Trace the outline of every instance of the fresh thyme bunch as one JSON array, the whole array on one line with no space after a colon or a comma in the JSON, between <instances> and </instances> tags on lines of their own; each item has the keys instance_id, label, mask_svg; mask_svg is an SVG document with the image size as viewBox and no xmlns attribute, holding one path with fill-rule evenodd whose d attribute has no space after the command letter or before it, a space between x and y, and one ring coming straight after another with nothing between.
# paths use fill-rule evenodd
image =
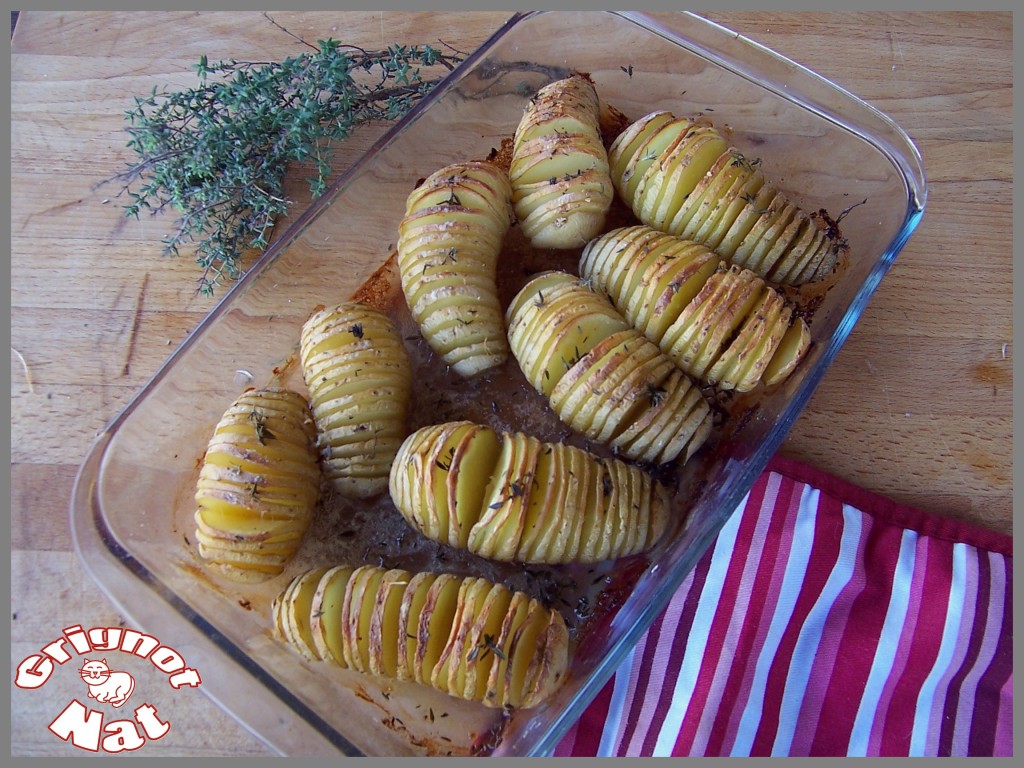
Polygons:
<instances>
[{"instance_id":1,"label":"fresh thyme bunch","mask_svg":"<svg viewBox=\"0 0 1024 768\"><path fill-rule=\"evenodd\" d=\"M200 81L198 87L178 92L154 91L148 98L135 97L135 106L126 112L130 147L140 159L113 179L125 182L121 192L131 199L125 215L138 217L144 209L154 214L170 207L182 213L175 232L165 237L164 253L177 255L185 243L194 243L197 262L202 270L198 291L209 296L225 280L235 280L244 272L243 257L248 249L265 250L274 220L290 207L282 188L288 166L297 162L311 166L309 186L314 199L325 191L332 168L332 142L345 140L360 124L394 120L403 114L441 79L426 79L420 69L452 69L462 58L427 46L392 46L383 51L368 51L324 39L311 51L276 63L225 61L210 63L204 55L196 66Z\"/></svg>"}]
</instances>

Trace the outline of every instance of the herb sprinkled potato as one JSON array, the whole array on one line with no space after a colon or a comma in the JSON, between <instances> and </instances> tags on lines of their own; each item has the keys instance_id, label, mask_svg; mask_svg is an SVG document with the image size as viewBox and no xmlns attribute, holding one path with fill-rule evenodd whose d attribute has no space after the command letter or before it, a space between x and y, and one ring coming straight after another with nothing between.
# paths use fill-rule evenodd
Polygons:
<instances>
[{"instance_id":1,"label":"herb sprinkled potato","mask_svg":"<svg viewBox=\"0 0 1024 768\"><path fill-rule=\"evenodd\" d=\"M558 443L546 443L522 433L499 433L486 426L462 421L424 427L407 438L392 468L390 487L393 502L408 522L428 538L497 561L551 564L604 561L648 550L665 532L669 517L668 491L641 469L614 458L602 458L581 449Z\"/></svg>"},{"instance_id":2,"label":"herb sprinkled potato","mask_svg":"<svg viewBox=\"0 0 1024 768\"><path fill-rule=\"evenodd\" d=\"M600 232L614 196L614 187L609 176L608 157L600 133L600 111L598 95L592 83L582 76L572 76L546 85L528 102L514 136L512 157L509 172L516 215L524 234L535 248L564 249L578 247Z\"/></svg>"},{"instance_id":3,"label":"herb sprinkled potato","mask_svg":"<svg viewBox=\"0 0 1024 768\"><path fill-rule=\"evenodd\" d=\"M273 602L271 610L276 633L303 656L369 674L428 685L457 698L476 701L493 708L513 709L535 707L549 697L565 679L569 655L568 631L562 616L533 598L483 578L385 568L369 565L355 567L340 565L329 568L315 568L298 575Z\"/></svg>"},{"instance_id":4,"label":"herb sprinkled potato","mask_svg":"<svg viewBox=\"0 0 1024 768\"><path fill-rule=\"evenodd\" d=\"M608 153L612 181L620 196L642 223L681 238L702 243L735 265L739 265L776 284L799 285L826 277L836 267L847 243L836 235L825 216L803 211L765 179L758 160L749 160L712 126L658 110L642 117L617 136Z\"/></svg>"},{"instance_id":5,"label":"herb sprinkled potato","mask_svg":"<svg viewBox=\"0 0 1024 768\"><path fill-rule=\"evenodd\" d=\"M411 314L431 348L459 375L469 378L502 364L509 354L496 284L496 268L503 238L512 221L511 192L506 174L493 163L467 162L450 165L433 173L409 195L400 228L397 249L401 284Z\"/></svg>"},{"instance_id":6,"label":"herb sprinkled potato","mask_svg":"<svg viewBox=\"0 0 1024 768\"><path fill-rule=\"evenodd\" d=\"M585 436L612 447L626 458L660 464L681 458L684 463L707 439L712 429L712 412L696 384L656 345L631 326L606 296L591 289L584 281L566 272L552 271L535 276L515 295L506 312L511 349L530 385L548 397L552 408L562 421Z\"/></svg>"},{"instance_id":7,"label":"herb sprinkled potato","mask_svg":"<svg viewBox=\"0 0 1024 768\"><path fill-rule=\"evenodd\" d=\"M222 416L207 446L197 483L195 520L198 551L210 567L235 581L258 582L277 576L298 549L311 520L318 500L320 473L315 445L315 427L306 401L300 394L279 387L244 391Z\"/></svg>"},{"instance_id":8,"label":"herb sprinkled potato","mask_svg":"<svg viewBox=\"0 0 1024 768\"><path fill-rule=\"evenodd\" d=\"M763 381L770 385L780 382L794 370L808 349L811 337L803 318L793 316L793 310L779 293L751 271L726 264L709 248L641 225L614 230L592 240L584 249L579 264L580 275L608 297L629 323L643 333L688 374L724 390L749 391Z\"/></svg>"},{"instance_id":9,"label":"herb sprinkled potato","mask_svg":"<svg viewBox=\"0 0 1024 768\"><path fill-rule=\"evenodd\" d=\"M334 307L318 309L303 325L300 340L300 361L317 430L325 476L340 495L355 498L368 498L386 490L391 462L408 432L407 418L411 394L411 367L406 350L394 324L383 312L358 302L348 301Z\"/></svg>"}]
</instances>

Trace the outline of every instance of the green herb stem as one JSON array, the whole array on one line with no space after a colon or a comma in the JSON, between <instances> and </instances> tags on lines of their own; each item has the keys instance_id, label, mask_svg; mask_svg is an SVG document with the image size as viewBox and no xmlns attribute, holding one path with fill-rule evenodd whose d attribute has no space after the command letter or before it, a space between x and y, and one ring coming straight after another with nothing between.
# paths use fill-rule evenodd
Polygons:
<instances>
[{"instance_id":1,"label":"green herb stem","mask_svg":"<svg viewBox=\"0 0 1024 768\"><path fill-rule=\"evenodd\" d=\"M129 198L125 215L138 217L143 210L156 214L170 207L181 214L176 230L164 239L164 253L177 255L186 244L194 245L196 261L202 269L198 289L210 296L218 285L241 276L246 252L265 249L274 221L291 207L283 189L286 174L295 162L310 166L308 184L313 199L325 193L333 168L333 143L346 140L359 125L396 120L434 87L441 77L425 77L424 70L451 70L463 58L428 46L391 46L381 51L370 51L324 39L309 52L277 62L208 61L204 55L195 67L200 81L197 87L175 92L154 90L147 98L135 97L134 106L125 113L130 148L139 158L109 181L121 181L121 193Z\"/></svg>"}]
</instances>

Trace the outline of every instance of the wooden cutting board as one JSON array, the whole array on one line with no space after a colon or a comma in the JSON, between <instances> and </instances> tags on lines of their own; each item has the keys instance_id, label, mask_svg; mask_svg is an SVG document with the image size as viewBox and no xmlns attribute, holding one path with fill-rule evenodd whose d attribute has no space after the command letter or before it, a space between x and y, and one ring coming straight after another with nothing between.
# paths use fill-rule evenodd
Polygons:
<instances>
[{"instance_id":1,"label":"wooden cutting board","mask_svg":"<svg viewBox=\"0 0 1024 768\"><path fill-rule=\"evenodd\" d=\"M296 39L335 38L371 49L394 43L444 43L464 52L475 49L508 18L505 13L274 13L272 21L258 13L22 13L11 45L11 407L12 665L72 626L116 626L121 618L83 570L73 551L66 513L75 473L91 442L212 306L211 300L194 294L196 268L189 258L162 258L159 242L171 220L124 220L112 187L93 187L129 162L122 116L132 97L164 85L186 87L195 81L190 68L200 57L277 60L302 50ZM880 288L783 447L783 452L909 505L1012 533L1012 22L1009 13L801 13L712 13L707 16L816 70L888 114L910 134L922 152L930 188L925 217ZM176 696L160 706L173 728L164 739L146 745L149 755L260 755L267 749L204 697ZM77 750L49 733L46 726L72 696L85 696L80 682L31 694L12 687L12 755L74 754ZM350 163L382 133L381 128L362 131L349 141L338 161Z\"/></svg>"}]
</instances>

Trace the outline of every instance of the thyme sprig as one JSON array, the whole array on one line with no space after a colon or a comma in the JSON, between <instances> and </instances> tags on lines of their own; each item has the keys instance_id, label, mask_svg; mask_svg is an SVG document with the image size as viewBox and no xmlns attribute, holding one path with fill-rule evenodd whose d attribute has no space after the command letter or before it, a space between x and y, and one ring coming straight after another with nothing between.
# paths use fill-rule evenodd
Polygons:
<instances>
[{"instance_id":1,"label":"thyme sprig","mask_svg":"<svg viewBox=\"0 0 1024 768\"><path fill-rule=\"evenodd\" d=\"M332 169L332 143L346 140L359 125L397 120L436 85L442 75L463 60L459 54L425 46L393 45L377 52L322 39L307 52L276 62L225 61L211 62L203 55L196 66L199 86L181 91L153 91L125 113L130 148L139 158L108 181L122 181L121 192L132 201L124 207L127 216L137 217L145 210L155 215L169 208L181 213L176 230L164 238L164 253L176 255L186 244L193 244L200 269L199 292L211 296L216 286L242 276L247 252L265 250L275 220L291 207L284 191L285 173L294 162L308 165L308 186L314 199L325 192Z\"/></svg>"}]
</instances>

